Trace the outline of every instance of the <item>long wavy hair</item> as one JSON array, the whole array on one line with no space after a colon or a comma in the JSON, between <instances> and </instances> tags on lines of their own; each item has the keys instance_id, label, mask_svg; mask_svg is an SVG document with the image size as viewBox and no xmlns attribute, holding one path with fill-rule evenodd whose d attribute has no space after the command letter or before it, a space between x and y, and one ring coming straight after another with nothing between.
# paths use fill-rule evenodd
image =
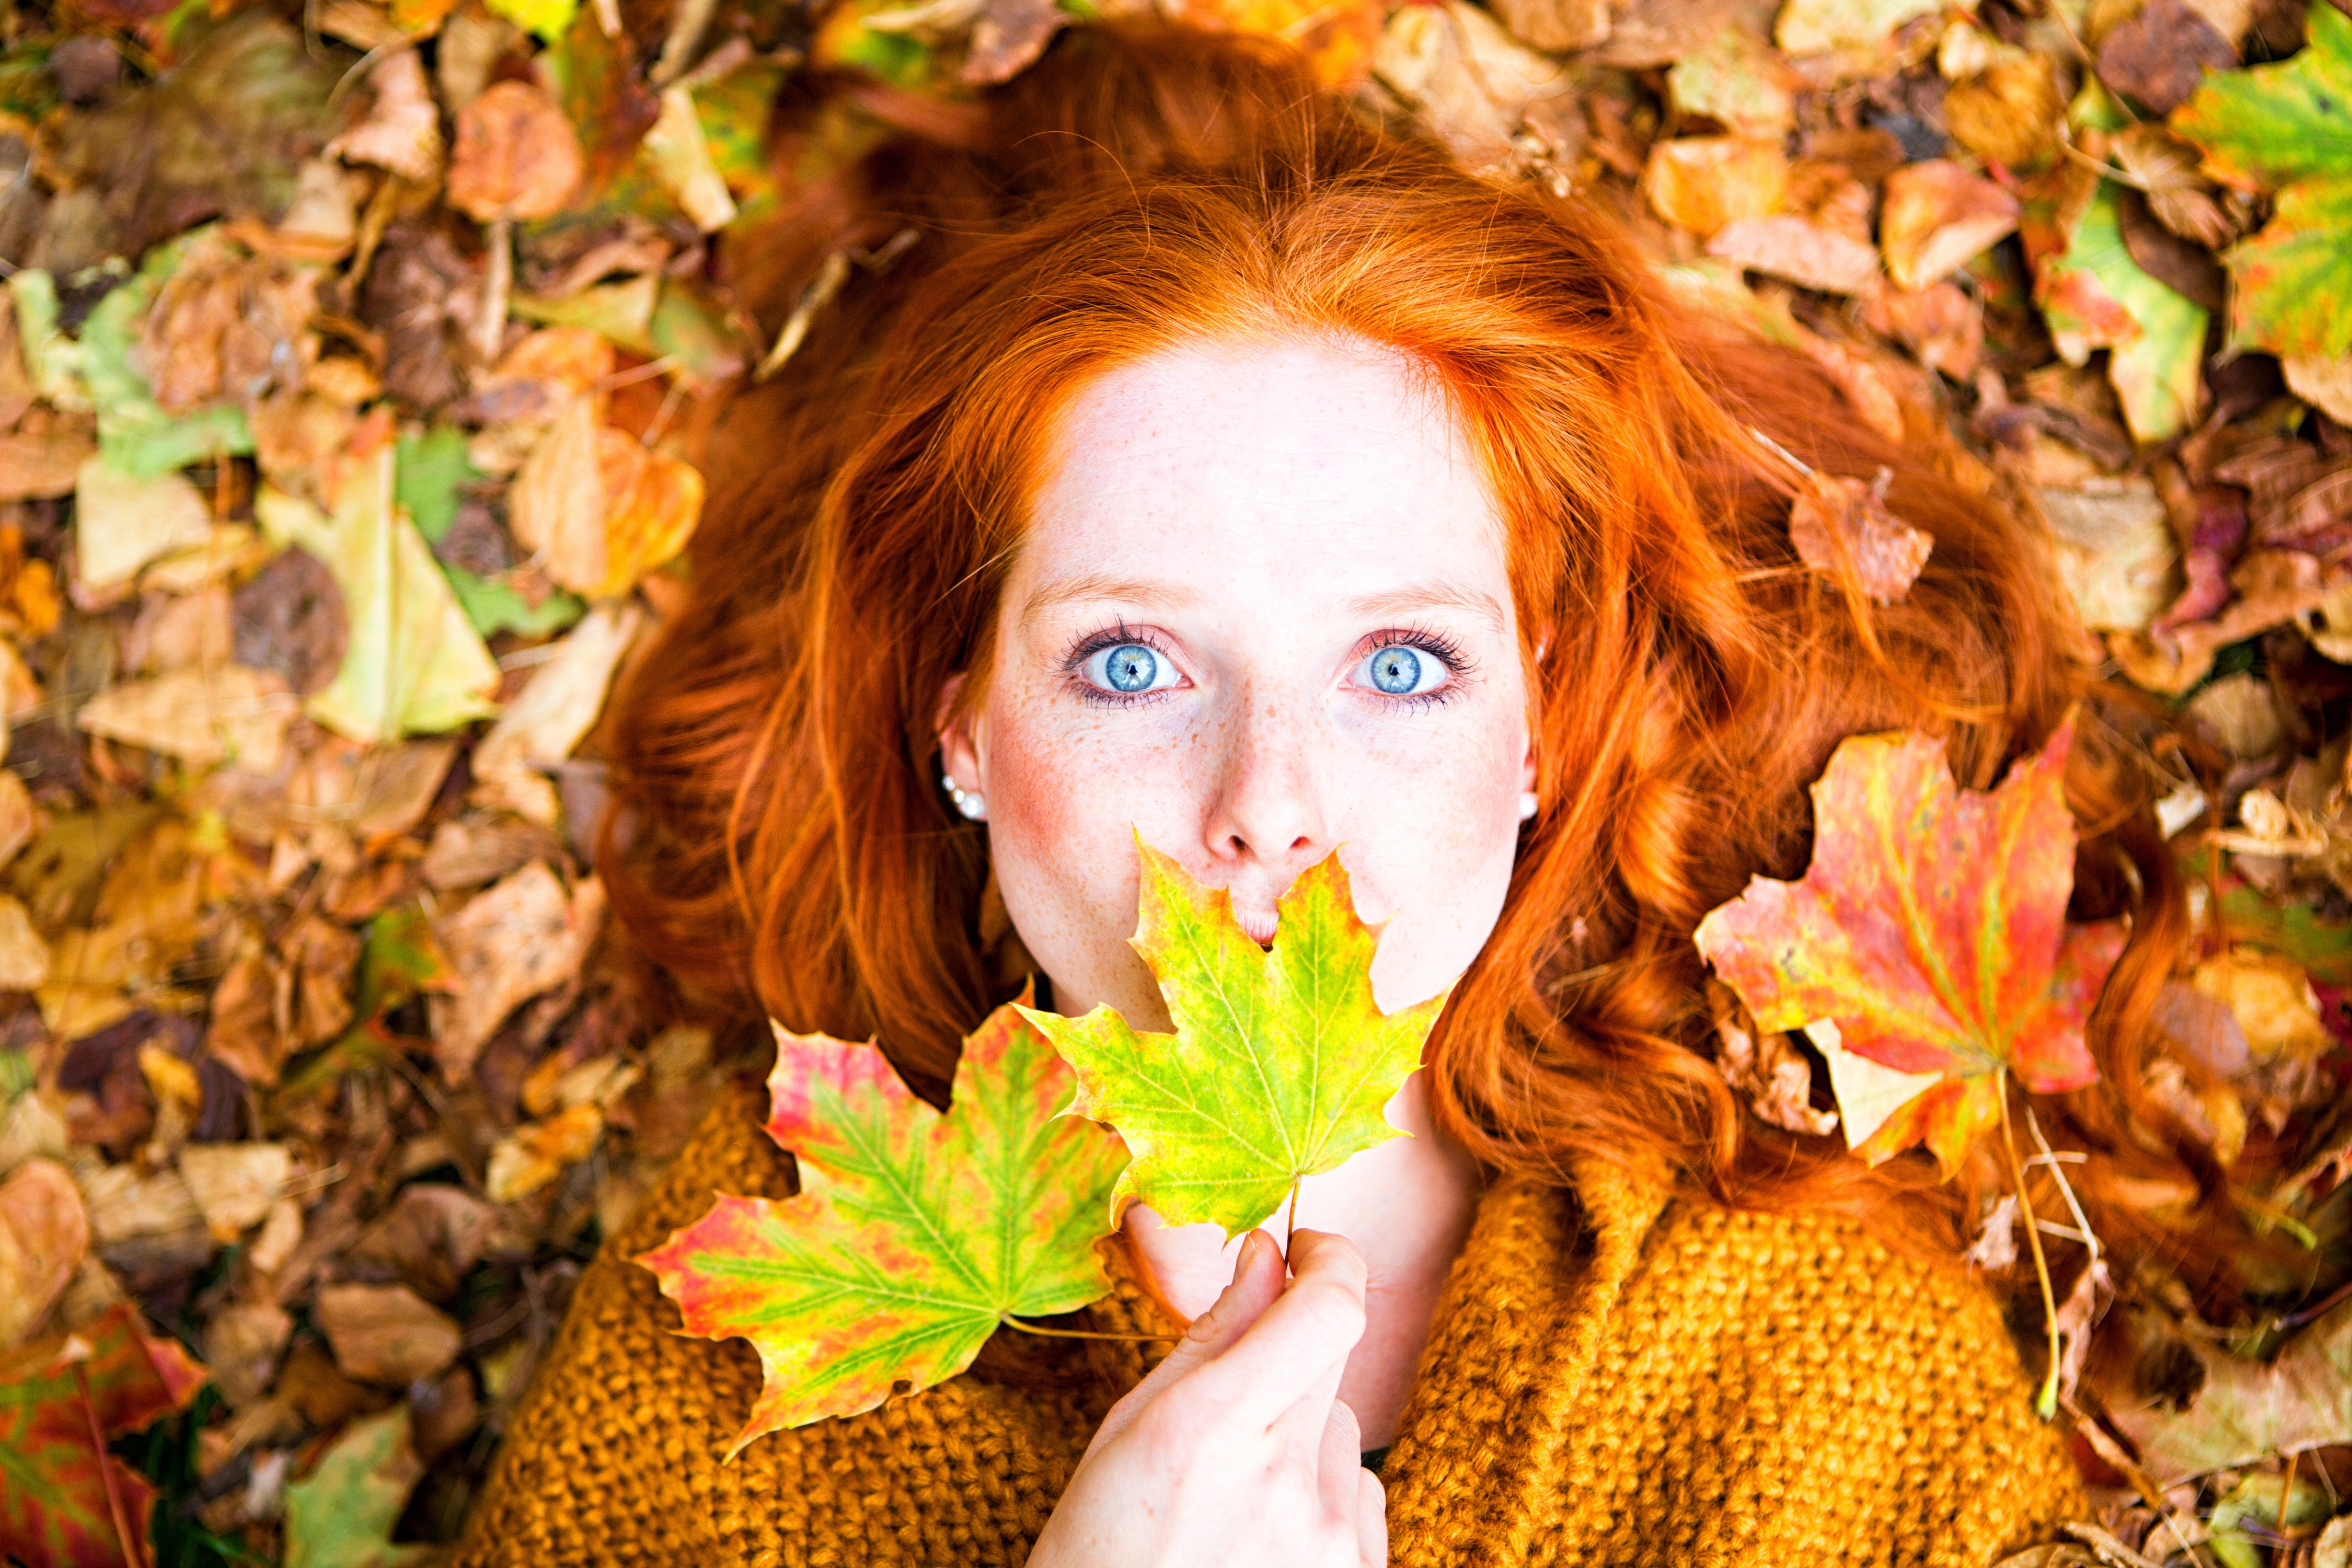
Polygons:
<instances>
[{"instance_id":1,"label":"long wavy hair","mask_svg":"<svg viewBox=\"0 0 2352 1568\"><path fill-rule=\"evenodd\" d=\"M850 74L806 74L775 111L778 168L835 162L734 265L772 331L835 256L851 265L777 381L732 403L709 437L713 501L691 552L691 597L624 688L614 756L620 797L604 858L625 923L652 959L728 1005L762 1009L793 1028L877 1039L911 1081L943 1094L962 1035L1022 983L989 888L986 832L954 815L937 781L940 692L958 671L985 679L994 616L1056 411L1092 375L1186 340L1339 334L1402 350L1443 384L1507 516L1518 622L1552 638L1528 650L1540 809L1524 834L1506 910L1430 1044L1431 1096L1440 1125L1493 1170L1558 1175L1581 1158L1663 1161L1690 1189L1734 1205L1852 1210L1905 1246L1949 1255L1974 1217L1982 1172L1946 1186L1920 1154L1867 1170L1833 1138L1797 1137L1750 1117L1718 1069L1693 927L1755 875L1801 876L1812 831L1806 789L1843 736L1908 726L1942 734L1959 783L1983 789L2092 691L2042 531L1958 483L1927 418L1903 445L1872 432L1812 363L1675 307L1610 222L1581 204L1471 174L1433 143L1370 121L1279 46L1156 26L1073 26L1015 82L961 105L920 99ZM2068 788L2082 829L2075 917L2129 916L2133 936L2090 1028L2102 1081L2044 1109L2043 1125L2094 1157L2079 1186L2111 1240L2154 1244L2192 1271L2180 1237L2227 1204L2211 1154L2142 1092L2149 1014L2189 931L2179 885L2133 772L2095 701L2081 726ZM1874 605L1851 575L1807 569L1789 535L1794 471L1759 436L1821 471L1865 478L1891 469L1888 506L1935 541L1923 574L1899 605ZM2149 1182L2178 1195L2168 1221L2150 1217Z\"/></svg>"}]
</instances>

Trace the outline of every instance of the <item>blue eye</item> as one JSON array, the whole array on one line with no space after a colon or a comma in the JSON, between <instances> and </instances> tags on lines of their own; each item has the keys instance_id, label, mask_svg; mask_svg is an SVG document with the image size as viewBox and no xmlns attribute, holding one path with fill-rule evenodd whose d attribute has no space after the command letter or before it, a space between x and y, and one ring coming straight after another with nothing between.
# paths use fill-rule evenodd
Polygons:
<instances>
[{"instance_id":1,"label":"blue eye","mask_svg":"<svg viewBox=\"0 0 2352 1568\"><path fill-rule=\"evenodd\" d=\"M1391 644L1373 650L1359 667L1355 679L1358 684L1388 696L1401 697L1428 694L1443 685L1450 672L1445 664L1434 656L1402 644Z\"/></svg>"},{"instance_id":2,"label":"blue eye","mask_svg":"<svg viewBox=\"0 0 2352 1568\"><path fill-rule=\"evenodd\" d=\"M1119 695L1139 695L1173 686L1178 677L1174 667L1146 645L1125 642L1091 654L1083 666L1085 677L1092 685Z\"/></svg>"}]
</instances>

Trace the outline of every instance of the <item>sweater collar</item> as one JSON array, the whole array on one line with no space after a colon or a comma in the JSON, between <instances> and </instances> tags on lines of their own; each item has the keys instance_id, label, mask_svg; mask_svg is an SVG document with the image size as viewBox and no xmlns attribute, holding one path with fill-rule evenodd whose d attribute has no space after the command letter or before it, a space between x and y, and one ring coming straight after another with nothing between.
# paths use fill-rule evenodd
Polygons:
<instances>
[{"instance_id":1,"label":"sweater collar","mask_svg":"<svg viewBox=\"0 0 2352 1568\"><path fill-rule=\"evenodd\" d=\"M1440 1300L1397 1439L1383 1468L1393 1561L1452 1564L1523 1562L1530 1543L1520 1537L1549 1516L1543 1500L1559 1493L1559 1466L1570 1419L1601 1352L1617 1300L1668 1197L1662 1174L1591 1162L1575 1168L1573 1190L1508 1177L1484 1194L1469 1237Z\"/></svg>"}]
</instances>

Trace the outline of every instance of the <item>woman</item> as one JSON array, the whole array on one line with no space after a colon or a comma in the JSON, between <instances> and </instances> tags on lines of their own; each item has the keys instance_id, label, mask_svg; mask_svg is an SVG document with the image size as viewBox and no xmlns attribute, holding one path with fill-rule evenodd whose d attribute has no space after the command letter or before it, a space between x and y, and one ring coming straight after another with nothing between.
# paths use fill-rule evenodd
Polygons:
<instances>
[{"instance_id":1,"label":"woman","mask_svg":"<svg viewBox=\"0 0 2352 1568\"><path fill-rule=\"evenodd\" d=\"M713 1192L789 1193L754 1095L736 1090L587 1277L472 1524L465 1563L1975 1563L2047 1536L2084 1502L1985 1282L1951 1263L1976 1194L1747 1121L1714 1065L1692 927L1755 874L1801 873L1811 830L1803 788L1846 734L1910 725L1945 732L1960 780L1985 788L2081 694L2064 613L2035 534L1863 427L1809 366L1676 314L1604 224L1578 208L1474 179L1430 146L1363 124L1274 47L1174 31L1079 28L1015 84L965 110L821 80L782 112L783 151L864 136L863 159L802 198L772 265L781 299L835 247L867 257L775 387L731 411L693 594L625 699L625 855L607 857L631 933L662 964L801 1029L877 1039L913 1084L943 1100L960 1037L1034 973L1053 1009L1165 1020L1135 954L1136 833L1219 887L1261 939L1291 878L1338 848L1367 919L1390 919L1374 979L1389 1008L1461 982L1394 1118L1417 1131L1307 1184L1288 1274L1274 1241L1161 1228L1139 1210L1110 1251L1117 1291L1076 1324L1174 1342L995 1341L968 1375L864 1415L774 1435L719 1463L760 1379L747 1348L686 1339L633 1255L700 1215ZM2076 913L2137 917L2094 1035L2113 1079L2182 930L2178 895L2146 816L2103 795L2094 737L2076 758L2085 841ZM1774 448L1833 473L1895 472L1888 503L1936 542L1907 599L1886 608L1798 561L1787 531L1794 471ZM2071 1107L2076 1139L2123 1146L2103 1089Z\"/></svg>"}]
</instances>

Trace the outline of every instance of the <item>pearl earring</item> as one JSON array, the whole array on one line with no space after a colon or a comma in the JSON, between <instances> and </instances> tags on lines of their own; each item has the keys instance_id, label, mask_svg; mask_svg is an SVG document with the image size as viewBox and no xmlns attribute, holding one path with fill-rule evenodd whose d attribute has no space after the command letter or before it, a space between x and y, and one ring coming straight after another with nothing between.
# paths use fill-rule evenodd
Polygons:
<instances>
[{"instance_id":1,"label":"pearl earring","mask_svg":"<svg viewBox=\"0 0 2352 1568\"><path fill-rule=\"evenodd\" d=\"M951 777L943 774L941 783L958 811L966 818L974 821L985 821L986 807L982 794L977 791L965 791L956 784Z\"/></svg>"},{"instance_id":2,"label":"pearl earring","mask_svg":"<svg viewBox=\"0 0 2352 1568\"><path fill-rule=\"evenodd\" d=\"M1537 815L1539 808L1539 799L1536 792L1522 792L1519 797L1518 815L1521 821L1530 820Z\"/></svg>"}]
</instances>

